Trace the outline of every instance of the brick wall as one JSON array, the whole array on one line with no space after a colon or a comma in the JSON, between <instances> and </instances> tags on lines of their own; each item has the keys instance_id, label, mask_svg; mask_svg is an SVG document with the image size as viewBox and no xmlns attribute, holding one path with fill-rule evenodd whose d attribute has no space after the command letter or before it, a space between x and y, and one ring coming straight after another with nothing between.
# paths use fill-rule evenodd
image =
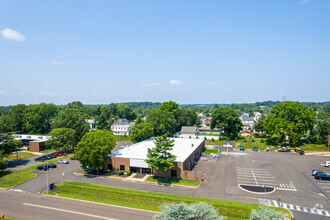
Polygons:
<instances>
[{"instance_id":1,"label":"brick wall","mask_svg":"<svg viewBox=\"0 0 330 220\"><path fill-rule=\"evenodd\" d=\"M29 144L29 149L32 151L40 151L45 150L45 142L38 142L30 141Z\"/></svg>"},{"instance_id":2,"label":"brick wall","mask_svg":"<svg viewBox=\"0 0 330 220\"><path fill-rule=\"evenodd\" d=\"M129 171L130 169L130 162L129 158L110 157L109 160L109 164L112 164L113 170L114 172L118 172L120 169L120 165L124 165L125 167L125 169L123 170Z\"/></svg>"}]
</instances>

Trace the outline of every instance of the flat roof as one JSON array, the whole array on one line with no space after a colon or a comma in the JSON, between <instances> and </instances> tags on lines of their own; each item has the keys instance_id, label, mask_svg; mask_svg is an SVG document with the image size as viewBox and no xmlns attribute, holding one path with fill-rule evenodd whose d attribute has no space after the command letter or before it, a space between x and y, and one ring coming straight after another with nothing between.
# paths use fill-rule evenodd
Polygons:
<instances>
[{"instance_id":1,"label":"flat roof","mask_svg":"<svg viewBox=\"0 0 330 220\"><path fill-rule=\"evenodd\" d=\"M112 157L116 157L134 159L143 159L143 160L147 159L147 152L149 148L154 148L155 146L154 142L154 138L151 138L146 140L132 145L123 149L121 149L111 154ZM173 151L172 149L171 153L176 156L176 158L175 162L184 162L193 152L204 140L202 139L191 139L175 138L169 138L174 141Z\"/></svg>"}]
</instances>

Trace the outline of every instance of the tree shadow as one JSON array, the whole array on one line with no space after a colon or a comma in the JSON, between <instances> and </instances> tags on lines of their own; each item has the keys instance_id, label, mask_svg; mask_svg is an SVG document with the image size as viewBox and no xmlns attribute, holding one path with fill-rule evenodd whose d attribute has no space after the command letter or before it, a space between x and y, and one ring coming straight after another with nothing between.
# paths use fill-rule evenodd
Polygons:
<instances>
[{"instance_id":1,"label":"tree shadow","mask_svg":"<svg viewBox=\"0 0 330 220\"><path fill-rule=\"evenodd\" d=\"M7 168L13 168L18 166L25 165L29 162L30 162L30 160L24 159L20 160L14 160L6 161L7 165Z\"/></svg>"},{"instance_id":2,"label":"tree shadow","mask_svg":"<svg viewBox=\"0 0 330 220\"><path fill-rule=\"evenodd\" d=\"M0 171L0 178L1 178L5 176L10 174L11 173L13 172L11 171Z\"/></svg>"}]
</instances>

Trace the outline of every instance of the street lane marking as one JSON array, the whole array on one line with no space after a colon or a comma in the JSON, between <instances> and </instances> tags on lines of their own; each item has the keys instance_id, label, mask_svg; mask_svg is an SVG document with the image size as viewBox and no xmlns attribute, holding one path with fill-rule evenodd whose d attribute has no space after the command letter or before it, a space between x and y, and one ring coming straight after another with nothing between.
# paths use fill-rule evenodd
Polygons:
<instances>
[{"instance_id":1,"label":"street lane marking","mask_svg":"<svg viewBox=\"0 0 330 220\"><path fill-rule=\"evenodd\" d=\"M70 213L80 215L102 219L111 220L116 220L118 219L111 218L100 216L90 214L86 213L79 212L68 210L56 208L44 206L33 204L27 203L23 203L23 205L35 207L47 209L58 211Z\"/></svg>"},{"instance_id":2,"label":"street lane marking","mask_svg":"<svg viewBox=\"0 0 330 220\"><path fill-rule=\"evenodd\" d=\"M251 169L252 174L254 178L256 184L258 187L258 183L253 171L253 169Z\"/></svg>"},{"instance_id":3,"label":"street lane marking","mask_svg":"<svg viewBox=\"0 0 330 220\"><path fill-rule=\"evenodd\" d=\"M326 216L330 216L329 212L325 210L324 211Z\"/></svg>"},{"instance_id":4,"label":"street lane marking","mask_svg":"<svg viewBox=\"0 0 330 220\"><path fill-rule=\"evenodd\" d=\"M301 211L300 206L296 206L296 209L299 211Z\"/></svg>"},{"instance_id":5,"label":"street lane marking","mask_svg":"<svg viewBox=\"0 0 330 220\"><path fill-rule=\"evenodd\" d=\"M303 207L303 211L306 212L308 212L308 209L305 207Z\"/></svg>"}]
</instances>

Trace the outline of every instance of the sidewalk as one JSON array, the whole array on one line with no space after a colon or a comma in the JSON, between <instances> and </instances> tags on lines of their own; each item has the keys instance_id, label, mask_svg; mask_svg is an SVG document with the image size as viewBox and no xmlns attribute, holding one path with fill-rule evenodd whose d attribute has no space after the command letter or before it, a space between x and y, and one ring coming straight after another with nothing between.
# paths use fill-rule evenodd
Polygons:
<instances>
[{"instance_id":1,"label":"sidewalk","mask_svg":"<svg viewBox=\"0 0 330 220\"><path fill-rule=\"evenodd\" d=\"M134 177L138 174L134 173L132 175L122 180L127 181L139 182L143 182L151 175L146 175L142 178L140 178Z\"/></svg>"}]
</instances>

